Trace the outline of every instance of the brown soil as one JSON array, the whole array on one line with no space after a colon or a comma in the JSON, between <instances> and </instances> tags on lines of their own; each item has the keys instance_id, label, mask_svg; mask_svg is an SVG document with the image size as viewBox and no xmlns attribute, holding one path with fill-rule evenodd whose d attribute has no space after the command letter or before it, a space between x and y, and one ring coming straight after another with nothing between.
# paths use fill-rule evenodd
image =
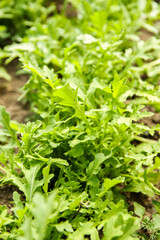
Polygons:
<instances>
[{"instance_id":1,"label":"brown soil","mask_svg":"<svg viewBox=\"0 0 160 240\"><path fill-rule=\"evenodd\" d=\"M11 119L17 120L19 122L24 122L26 117L30 114L29 109L29 107L25 105L25 107L20 101L19 103L18 99L21 94L19 89L25 84L28 78L28 76L23 74L24 75L16 75L16 73L18 69L17 65L18 61L16 60L14 60L14 61L7 65L6 68L7 72L11 75L12 80L9 82L3 79L0 79L0 105L1 105L5 106L11 117Z\"/></svg>"},{"instance_id":2,"label":"brown soil","mask_svg":"<svg viewBox=\"0 0 160 240\"><path fill-rule=\"evenodd\" d=\"M7 185L9 184L1 186L0 187L0 205L6 205L8 209L8 213L11 213L10 209L13 207L12 200L13 202L13 193L14 191L18 191L16 187L12 185Z\"/></svg>"},{"instance_id":3,"label":"brown soil","mask_svg":"<svg viewBox=\"0 0 160 240\"><path fill-rule=\"evenodd\" d=\"M138 121L140 123L142 123L147 126L151 128L151 127L155 127L158 124L160 124L160 113L155 111L154 107L150 106L147 106L141 110L144 111L151 112L155 115L148 117L144 118ZM142 137L150 138L148 139L153 139L157 141L158 141L158 140L160 137L159 131L155 131L155 133L152 137L147 131L146 134Z\"/></svg>"},{"instance_id":4,"label":"brown soil","mask_svg":"<svg viewBox=\"0 0 160 240\"><path fill-rule=\"evenodd\" d=\"M134 202L136 202L143 206L145 209L145 216L149 216L147 217L152 218L152 215L156 212L155 208L154 208L152 203L152 199L158 201L160 201L160 197L159 195L155 195L155 197L153 198L150 197L141 193L129 192L125 192L124 195L126 196L128 204L129 204L129 209L127 210L132 211L134 211ZM158 188L158 185L157 186Z\"/></svg>"},{"instance_id":5,"label":"brown soil","mask_svg":"<svg viewBox=\"0 0 160 240\"><path fill-rule=\"evenodd\" d=\"M155 107L153 107L149 105L147 106L144 108L143 107L143 111L151 112L155 115L148 117L144 118L139 121L140 123L144 123L146 125L150 127L155 126L159 123L160 123L160 113L156 112L154 108Z\"/></svg>"},{"instance_id":6,"label":"brown soil","mask_svg":"<svg viewBox=\"0 0 160 240\"><path fill-rule=\"evenodd\" d=\"M77 17L77 12L74 6L70 3L68 3L66 7L65 13L66 17L70 18L74 18ZM62 3L65 1L61 0L55 0L53 1L57 4L56 5L57 10L59 13L63 11L64 4Z\"/></svg>"},{"instance_id":7,"label":"brown soil","mask_svg":"<svg viewBox=\"0 0 160 240\"><path fill-rule=\"evenodd\" d=\"M141 40L146 41L150 39L150 38L154 36L154 34L150 32L145 29L141 29L141 31L139 32L141 32L140 36Z\"/></svg>"}]
</instances>

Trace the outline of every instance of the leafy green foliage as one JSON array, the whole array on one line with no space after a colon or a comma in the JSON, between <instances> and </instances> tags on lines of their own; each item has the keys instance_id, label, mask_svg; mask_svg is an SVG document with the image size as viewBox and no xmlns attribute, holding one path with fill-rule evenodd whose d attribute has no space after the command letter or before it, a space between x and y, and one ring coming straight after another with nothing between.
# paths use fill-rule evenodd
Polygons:
<instances>
[{"instance_id":1,"label":"leafy green foliage","mask_svg":"<svg viewBox=\"0 0 160 240\"><path fill-rule=\"evenodd\" d=\"M159 34L159 28L156 22L160 15L160 7L155 1L99 0L94 1L88 0L65 1L61 13L57 13L55 6L48 1L9 1L3 0L1 4L2 14L0 18L0 24L6 26L5 30L11 35L12 43L4 47L0 55L1 59L6 58L6 64L18 56L24 69L31 77L23 88L23 93L21 97L30 102L32 111L36 113L34 121L23 124L11 121L9 116L4 107L0 107L0 126L1 140L0 153L1 185L8 183L15 185L22 193L13 192L13 202L12 215L8 215L5 207L1 207L0 214L0 223L1 239L36 240L61 239L75 240L86 239L96 240L101 239L107 240L137 239L141 219L144 223L143 227L149 226L149 220L142 219L145 209L136 202L134 205L136 217L129 211L123 192L140 192L152 197L160 191L154 186L159 180L160 159L156 156L160 153L160 141L156 141L145 138L145 134L153 136L155 131L159 131L159 125L152 128L139 123L138 121L154 114L142 110L145 106L150 105L157 109L160 102L159 87L157 80L159 76L159 57L160 43L158 38ZM69 3L74 6L77 17L68 18L64 15ZM143 41L139 36L144 29L156 35L147 41ZM11 21L18 33L13 34L8 27ZM159 203L153 201L153 204L159 214ZM154 225L159 217L158 213L153 216ZM152 229L153 236L158 236L159 232ZM133 144L136 140L141 142L137 145Z\"/></svg>"}]
</instances>

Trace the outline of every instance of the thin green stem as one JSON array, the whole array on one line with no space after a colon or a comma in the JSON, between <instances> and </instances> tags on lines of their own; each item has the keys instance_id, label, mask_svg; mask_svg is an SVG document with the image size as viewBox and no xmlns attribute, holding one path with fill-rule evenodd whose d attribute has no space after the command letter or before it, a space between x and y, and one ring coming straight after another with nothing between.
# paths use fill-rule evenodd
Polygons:
<instances>
[{"instance_id":1,"label":"thin green stem","mask_svg":"<svg viewBox=\"0 0 160 240\"><path fill-rule=\"evenodd\" d=\"M139 141L142 142L146 143L157 144L157 141L155 140L145 138L138 136L134 136L134 139Z\"/></svg>"}]
</instances>

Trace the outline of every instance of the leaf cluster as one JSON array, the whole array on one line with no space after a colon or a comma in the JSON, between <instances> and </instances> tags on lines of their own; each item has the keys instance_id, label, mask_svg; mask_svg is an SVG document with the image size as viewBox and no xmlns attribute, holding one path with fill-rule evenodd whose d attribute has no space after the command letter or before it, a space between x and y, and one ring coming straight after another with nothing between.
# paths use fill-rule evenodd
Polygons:
<instances>
[{"instance_id":1,"label":"leaf cluster","mask_svg":"<svg viewBox=\"0 0 160 240\"><path fill-rule=\"evenodd\" d=\"M77 240L85 239L98 240L127 240L138 239L137 231L141 228L140 223L144 214L143 207L135 204L135 216L128 209L128 205L123 193L132 192L142 193L152 197L160 191L153 185L159 182L160 154L160 141L156 141L145 138L145 134L154 135L155 131L159 131L159 125L151 128L137 121L153 114L146 111L142 111L144 107L150 105L158 111L160 100L159 86L157 82L159 75L159 51L160 47L158 23L155 23L160 14L160 6L153 1L102 0L72 1L65 1L61 13L57 13L55 6L46 1L8 1L2 0L3 22L7 28L7 23L4 19L12 19L19 34L10 33L12 37L12 43L4 47L0 59L6 58L6 64L18 56L25 72L29 74L29 80L23 88L22 98L30 102L32 111L36 114L34 120L23 125L11 120L4 107L0 106L0 163L1 185L10 184L16 185L20 192L13 192L13 202L12 215L8 215L6 207L0 206L0 239L37 240L60 239ZM77 18L67 18L65 14L69 3L75 7ZM143 28L155 35L147 41L143 41L140 36ZM149 229L149 221L144 218L143 225ZM156 233L152 231L153 235L159 234L159 229ZM17 6L11 11L13 5Z\"/></svg>"}]
</instances>

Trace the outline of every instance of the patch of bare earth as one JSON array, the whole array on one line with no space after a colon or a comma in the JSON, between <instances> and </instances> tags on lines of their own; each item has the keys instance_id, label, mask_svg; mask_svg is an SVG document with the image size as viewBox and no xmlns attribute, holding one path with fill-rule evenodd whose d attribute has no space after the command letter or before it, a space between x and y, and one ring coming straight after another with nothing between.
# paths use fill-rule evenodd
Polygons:
<instances>
[{"instance_id":1,"label":"patch of bare earth","mask_svg":"<svg viewBox=\"0 0 160 240\"><path fill-rule=\"evenodd\" d=\"M65 13L66 17L70 18L74 18L77 17L77 12L73 5L70 3L68 3L65 8ZM64 0L55 0L53 1L57 4L56 5L57 10L59 13L63 11L64 5Z\"/></svg>"},{"instance_id":2,"label":"patch of bare earth","mask_svg":"<svg viewBox=\"0 0 160 240\"><path fill-rule=\"evenodd\" d=\"M134 202L136 202L143 206L145 209L145 215L151 218L152 216L156 211L153 206L152 201L152 199L157 200L157 201L160 200L158 195L157 195L153 198L150 197L141 193L129 192L125 192L125 194L127 201L129 205L129 209L127 210L132 211L134 211Z\"/></svg>"},{"instance_id":3,"label":"patch of bare earth","mask_svg":"<svg viewBox=\"0 0 160 240\"><path fill-rule=\"evenodd\" d=\"M138 122L143 124L151 128L151 127L155 127L158 124L160 124L160 113L155 111L154 107L147 105L149 106L147 106L141 110L143 111L152 112L153 114L152 116L144 118L138 121ZM159 131L155 131L154 135L152 136L147 132L142 136L149 139L153 139L157 141L158 141L158 140L160 137Z\"/></svg>"},{"instance_id":4,"label":"patch of bare earth","mask_svg":"<svg viewBox=\"0 0 160 240\"><path fill-rule=\"evenodd\" d=\"M150 38L154 36L154 34L150 32L145 29L141 29L141 33L140 36L141 40L146 41L150 39Z\"/></svg>"},{"instance_id":5,"label":"patch of bare earth","mask_svg":"<svg viewBox=\"0 0 160 240\"><path fill-rule=\"evenodd\" d=\"M24 122L25 118L29 115L30 115L29 108L28 106L22 104L22 102L19 102L18 99L19 98L21 94L20 92L20 88L22 88L26 82L28 78L28 76L24 74L22 75L16 75L17 69L18 69L17 60L15 60L6 66L7 73L8 72L11 76L11 80L12 81L8 82L0 77L0 105L1 105L5 106L11 117L11 119L17 120L19 122Z\"/></svg>"},{"instance_id":6,"label":"patch of bare earth","mask_svg":"<svg viewBox=\"0 0 160 240\"><path fill-rule=\"evenodd\" d=\"M13 207L13 203L12 205L13 199L13 192L15 191L17 192L18 190L16 186L11 185L7 184L7 185L0 186L0 205L6 205L8 209L8 213L11 213L10 209Z\"/></svg>"}]
</instances>

